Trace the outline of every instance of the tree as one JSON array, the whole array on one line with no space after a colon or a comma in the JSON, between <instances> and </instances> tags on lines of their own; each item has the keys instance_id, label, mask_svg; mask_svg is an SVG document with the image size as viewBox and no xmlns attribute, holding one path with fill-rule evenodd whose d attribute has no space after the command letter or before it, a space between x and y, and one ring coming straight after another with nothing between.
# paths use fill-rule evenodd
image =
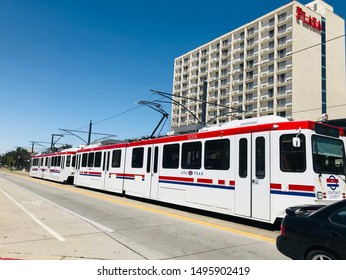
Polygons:
<instances>
[{"instance_id":1,"label":"tree","mask_svg":"<svg viewBox=\"0 0 346 280\"><path fill-rule=\"evenodd\" d=\"M18 147L15 151L11 151L4 154L0 157L1 163L1 165L10 168L11 170L14 168L18 170L20 170L24 169L29 170L30 164L31 155L27 150L20 147Z\"/></svg>"}]
</instances>

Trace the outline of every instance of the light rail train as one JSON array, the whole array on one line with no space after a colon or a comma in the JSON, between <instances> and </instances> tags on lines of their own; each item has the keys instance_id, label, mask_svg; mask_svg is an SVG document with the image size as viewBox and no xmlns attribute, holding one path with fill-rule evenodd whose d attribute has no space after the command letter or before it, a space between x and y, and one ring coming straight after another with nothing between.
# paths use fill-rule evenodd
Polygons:
<instances>
[{"instance_id":1,"label":"light rail train","mask_svg":"<svg viewBox=\"0 0 346 280\"><path fill-rule=\"evenodd\" d=\"M59 152L53 153L41 154L33 156L32 157L31 161L30 176L59 182L66 183L73 183L74 174L75 170L75 155L78 149L79 148L70 148Z\"/></svg>"},{"instance_id":2,"label":"light rail train","mask_svg":"<svg viewBox=\"0 0 346 280\"><path fill-rule=\"evenodd\" d=\"M326 204L346 198L345 169L345 139L343 130L320 122L304 121L289 121L283 117L267 116L208 126L196 133L149 139L104 146L89 146L80 149L59 152L62 159L60 163L61 170L67 169L67 159L70 154L70 177L74 173L74 185L160 201L200 209L271 223L284 217L286 207L298 204ZM41 160L39 155L33 157L30 176L54 180L49 174L54 156L47 156L48 160ZM60 177L59 181L66 181L66 175ZM53 172L60 169L55 165Z\"/></svg>"}]
</instances>

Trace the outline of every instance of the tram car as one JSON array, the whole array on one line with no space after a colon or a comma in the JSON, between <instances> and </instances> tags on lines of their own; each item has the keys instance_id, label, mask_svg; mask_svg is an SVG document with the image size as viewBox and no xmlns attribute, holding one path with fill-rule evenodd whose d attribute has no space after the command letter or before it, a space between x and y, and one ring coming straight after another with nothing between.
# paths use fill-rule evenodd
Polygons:
<instances>
[{"instance_id":1,"label":"tram car","mask_svg":"<svg viewBox=\"0 0 346 280\"><path fill-rule=\"evenodd\" d=\"M344 134L343 130L323 123L310 121L289 121L285 118L273 116L234 121L206 127L195 133L142 140L111 145L86 147L77 151L74 184L80 186L175 204L271 223L284 217L286 207L298 204L327 204L345 198L345 159ZM40 166L46 167L41 160ZM40 156L36 160L40 161Z\"/></svg>"},{"instance_id":2,"label":"tram car","mask_svg":"<svg viewBox=\"0 0 346 280\"><path fill-rule=\"evenodd\" d=\"M73 183L73 179L75 170L75 155L78 149L79 148L70 148L57 152L44 154L44 153L36 155L31 158L30 176L59 182L64 183Z\"/></svg>"}]
</instances>

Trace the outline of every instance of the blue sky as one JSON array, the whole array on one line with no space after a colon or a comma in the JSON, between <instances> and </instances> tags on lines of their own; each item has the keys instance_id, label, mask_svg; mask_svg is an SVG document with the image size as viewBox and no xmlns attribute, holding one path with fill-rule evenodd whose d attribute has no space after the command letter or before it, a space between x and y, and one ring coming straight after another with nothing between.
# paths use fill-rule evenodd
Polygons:
<instances>
[{"instance_id":1,"label":"blue sky","mask_svg":"<svg viewBox=\"0 0 346 280\"><path fill-rule=\"evenodd\" d=\"M61 133L60 129L79 129L86 130L91 119L95 124L92 131L119 135L119 139L150 135L160 119L160 114L146 107L138 107L137 102L141 100L153 100L158 98L149 91L153 89L168 92L172 92L173 64L175 58L271 11L290 2L286 0L239 1L219 0L210 1L192 0L135 0L129 1L107 0L0 0L0 136L0 154L19 147L30 147L30 141L50 141L52 133ZM328 0L337 14L346 16L346 4L344 0ZM58 142L79 145L81 141L71 136L65 136ZM171 106L165 105L164 109L170 114ZM167 132L169 128L169 120L163 131ZM120 114L135 108L130 113ZM311 1L300 1L305 4ZM79 135L85 139L87 135Z\"/></svg>"}]
</instances>

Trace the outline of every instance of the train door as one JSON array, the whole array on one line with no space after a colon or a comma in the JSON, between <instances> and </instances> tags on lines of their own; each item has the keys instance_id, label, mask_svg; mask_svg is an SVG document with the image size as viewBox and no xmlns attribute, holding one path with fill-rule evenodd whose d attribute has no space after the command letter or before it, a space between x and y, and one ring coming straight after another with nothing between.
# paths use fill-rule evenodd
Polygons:
<instances>
[{"instance_id":1,"label":"train door","mask_svg":"<svg viewBox=\"0 0 346 280\"><path fill-rule=\"evenodd\" d=\"M76 159L74 173L73 184L75 185L79 185L80 171L80 164L81 154L76 154Z\"/></svg>"},{"instance_id":2,"label":"train door","mask_svg":"<svg viewBox=\"0 0 346 280\"><path fill-rule=\"evenodd\" d=\"M151 146L148 148L146 166L145 187L145 196L153 199L157 199L158 197L158 193L159 183L158 174L159 162L158 164L159 158L159 147L157 146Z\"/></svg>"},{"instance_id":3,"label":"train door","mask_svg":"<svg viewBox=\"0 0 346 280\"><path fill-rule=\"evenodd\" d=\"M235 192L235 207L234 211L236 215L239 215L249 217L251 216L251 159L252 161L251 154L251 134L247 135L240 135L236 136L236 159Z\"/></svg>"},{"instance_id":4,"label":"train door","mask_svg":"<svg viewBox=\"0 0 346 280\"><path fill-rule=\"evenodd\" d=\"M270 136L269 132L261 132L252 134L252 191L251 197L252 203L252 217L258 219L266 220L270 220Z\"/></svg>"},{"instance_id":5,"label":"train door","mask_svg":"<svg viewBox=\"0 0 346 280\"><path fill-rule=\"evenodd\" d=\"M270 164L269 160L270 152L270 141L269 132L262 132L260 133L246 134L236 136L236 149L237 159L236 163L235 200L235 214L237 215L259 219L268 220L270 219Z\"/></svg>"},{"instance_id":6,"label":"train door","mask_svg":"<svg viewBox=\"0 0 346 280\"><path fill-rule=\"evenodd\" d=\"M101 188L106 190L109 183L110 174L109 170L110 166L110 151L104 151L103 154L102 171L103 171L102 173L104 177L103 178L102 186Z\"/></svg>"}]
</instances>

